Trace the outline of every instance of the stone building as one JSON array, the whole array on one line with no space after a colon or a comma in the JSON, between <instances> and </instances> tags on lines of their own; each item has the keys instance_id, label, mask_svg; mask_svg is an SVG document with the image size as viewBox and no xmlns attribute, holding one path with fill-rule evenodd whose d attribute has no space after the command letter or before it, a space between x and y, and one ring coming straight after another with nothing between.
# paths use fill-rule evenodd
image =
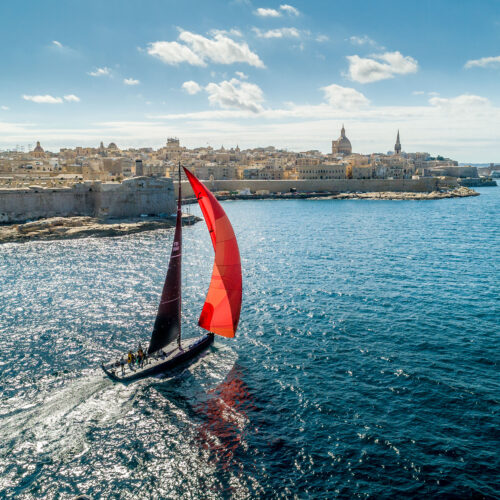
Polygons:
<instances>
[{"instance_id":1,"label":"stone building","mask_svg":"<svg viewBox=\"0 0 500 500\"><path fill-rule=\"evenodd\" d=\"M41 158L45 157L45 153L43 148L41 147L40 142L41 141L37 141L36 146L32 152L31 151L31 156L35 158Z\"/></svg>"},{"instance_id":2,"label":"stone building","mask_svg":"<svg viewBox=\"0 0 500 500\"><path fill-rule=\"evenodd\" d=\"M343 156L347 156L352 154L352 148L351 144L349 140L345 134L345 129L342 125L341 133L340 137L336 140L332 141L332 155L338 156L339 155Z\"/></svg>"},{"instance_id":3,"label":"stone building","mask_svg":"<svg viewBox=\"0 0 500 500\"><path fill-rule=\"evenodd\" d=\"M321 164L314 165L296 166L295 171L297 175L297 179L313 180L346 179L346 167L344 163L319 163Z\"/></svg>"}]
</instances>

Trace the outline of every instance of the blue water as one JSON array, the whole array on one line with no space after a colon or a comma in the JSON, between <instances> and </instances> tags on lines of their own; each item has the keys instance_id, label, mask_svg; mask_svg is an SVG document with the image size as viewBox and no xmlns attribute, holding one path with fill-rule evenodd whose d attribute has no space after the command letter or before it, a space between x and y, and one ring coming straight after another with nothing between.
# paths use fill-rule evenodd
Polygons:
<instances>
[{"instance_id":1,"label":"blue water","mask_svg":"<svg viewBox=\"0 0 500 500\"><path fill-rule=\"evenodd\" d=\"M500 497L500 437L499 216L500 188L482 188L480 197L418 202L411 201L311 200L225 202L225 207L239 239L244 275L244 300L237 339L217 339L213 348L192 366L166 379L145 380L125 387L104 379L99 363L147 339L153 323L173 235L169 229L124 237L5 245L0 247L0 498L68 498L79 493L98 498L197 498L472 497ZM196 322L211 274L212 250L206 227L201 223L184 229L184 330L187 336L198 334Z\"/></svg>"}]
</instances>

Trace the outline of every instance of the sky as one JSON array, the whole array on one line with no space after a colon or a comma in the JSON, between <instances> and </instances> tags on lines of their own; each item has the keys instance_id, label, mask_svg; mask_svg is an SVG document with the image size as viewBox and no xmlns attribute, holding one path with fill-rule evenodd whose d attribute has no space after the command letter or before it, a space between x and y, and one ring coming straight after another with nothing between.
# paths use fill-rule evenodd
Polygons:
<instances>
[{"instance_id":1,"label":"sky","mask_svg":"<svg viewBox=\"0 0 500 500\"><path fill-rule=\"evenodd\" d=\"M301 1L233 0L19 0L0 3L0 149L27 148L39 139L45 149L56 151L61 147L98 146L100 141L117 143L118 147L162 147L168 137L178 137L185 147L219 146L244 148L270 145L295 151L317 149L327 153L344 124L355 153L392 151L398 129L404 152L424 151L466 162L500 162L500 0L342 0Z\"/></svg>"}]
</instances>

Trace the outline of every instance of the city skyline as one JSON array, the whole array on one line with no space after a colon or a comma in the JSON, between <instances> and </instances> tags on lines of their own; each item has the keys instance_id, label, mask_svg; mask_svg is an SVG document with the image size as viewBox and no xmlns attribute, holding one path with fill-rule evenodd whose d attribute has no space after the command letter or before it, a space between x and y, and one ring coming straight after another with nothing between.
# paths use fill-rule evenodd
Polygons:
<instances>
[{"instance_id":1,"label":"city skyline","mask_svg":"<svg viewBox=\"0 0 500 500\"><path fill-rule=\"evenodd\" d=\"M500 14L496 1L484 1L480 8L467 1L457 9L453 1L404 5L392 1L337 4L326 2L252 2L248 1L167 3L156 1L99 3L93 0L71 4L23 2L1 6L0 24L4 70L0 85L0 150L41 141L48 150L114 141L121 147L161 146L167 136L180 136L188 147L207 145L246 148L271 145L296 151L314 148L326 153L344 121L355 151L363 154L393 150L396 130L401 130L404 150L442 154L464 162L498 162L500 106L497 84L500 65L498 46L500 39Z\"/></svg>"}]
</instances>

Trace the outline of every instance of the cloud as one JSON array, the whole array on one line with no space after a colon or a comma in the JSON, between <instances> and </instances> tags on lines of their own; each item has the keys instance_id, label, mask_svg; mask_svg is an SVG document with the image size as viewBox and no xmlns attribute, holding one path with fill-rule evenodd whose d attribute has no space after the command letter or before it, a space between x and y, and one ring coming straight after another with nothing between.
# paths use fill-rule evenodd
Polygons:
<instances>
[{"instance_id":1,"label":"cloud","mask_svg":"<svg viewBox=\"0 0 500 500\"><path fill-rule=\"evenodd\" d=\"M256 67L265 67L258 55L250 50L246 42L236 42L232 39L222 34L216 34L212 40L201 35L196 34L186 31L182 31L178 38L189 45L194 52L204 59L208 59L215 63L224 64L229 64L243 62Z\"/></svg>"},{"instance_id":2,"label":"cloud","mask_svg":"<svg viewBox=\"0 0 500 500\"><path fill-rule=\"evenodd\" d=\"M219 64L247 63L252 66L264 68L265 65L256 53L252 52L246 42L237 42L222 32L214 32L212 38L207 37L187 31L181 31L178 38L183 43L175 42L158 41L149 44L147 50L148 54L156 57L165 63L174 65L183 62L196 66L206 66L208 61Z\"/></svg>"},{"instance_id":3,"label":"cloud","mask_svg":"<svg viewBox=\"0 0 500 500\"><path fill-rule=\"evenodd\" d=\"M80 98L73 94L69 94L64 96L63 98L59 97L55 97L47 94L48 95L23 95L22 98L27 101L38 103L47 104L59 104L65 101L70 102L80 102Z\"/></svg>"},{"instance_id":4,"label":"cloud","mask_svg":"<svg viewBox=\"0 0 500 500\"><path fill-rule=\"evenodd\" d=\"M248 75L247 75L244 73L240 71L236 71L235 73L238 77L240 80L244 80L248 79Z\"/></svg>"},{"instance_id":5,"label":"cloud","mask_svg":"<svg viewBox=\"0 0 500 500\"><path fill-rule=\"evenodd\" d=\"M188 47L177 42L172 42L159 41L150 43L147 49L148 54L156 57L166 64L175 65L184 62L194 66L206 66L205 61Z\"/></svg>"},{"instance_id":6,"label":"cloud","mask_svg":"<svg viewBox=\"0 0 500 500\"><path fill-rule=\"evenodd\" d=\"M109 68L107 67L101 67L103 68L98 68L94 71L89 72L88 74L91 76L95 77L106 76L110 76L111 74L111 72Z\"/></svg>"},{"instance_id":7,"label":"cloud","mask_svg":"<svg viewBox=\"0 0 500 500\"><path fill-rule=\"evenodd\" d=\"M300 14L299 10L292 6L287 4L282 4L279 8L282 12L278 10L271 8L259 8L254 11L254 14L261 17L281 17L283 11L289 15L295 16L299 16Z\"/></svg>"},{"instance_id":8,"label":"cloud","mask_svg":"<svg viewBox=\"0 0 500 500\"><path fill-rule=\"evenodd\" d=\"M80 98L73 94L69 94L64 96L64 100L68 101L69 102L80 102Z\"/></svg>"},{"instance_id":9,"label":"cloud","mask_svg":"<svg viewBox=\"0 0 500 500\"><path fill-rule=\"evenodd\" d=\"M52 44L56 47L60 48L61 50L63 47L63 46L59 41L55 40L51 42L53 43Z\"/></svg>"},{"instance_id":10,"label":"cloud","mask_svg":"<svg viewBox=\"0 0 500 500\"><path fill-rule=\"evenodd\" d=\"M243 148L272 144L278 147L299 151L317 149L327 153L343 122L354 151L367 154L376 151L386 151L393 148L396 128L400 129L404 141L403 148L407 151L426 151L434 155L440 154L465 162L490 162L498 158L498 131L500 124L500 107L467 98L469 105L466 120L448 106L426 104L395 106L379 106L372 104L358 108L338 109L326 102L314 104L299 104L291 103L275 108L265 108L259 113L241 109L207 109L196 112L159 116L149 115L147 120L131 121L83 122L76 128L62 125L54 125L48 120L38 123L0 121L0 148L8 149L17 144L32 142L34 135L49 149L87 144L98 144L102 137L108 137L124 147L163 147L165 137L175 128L175 133L187 147L196 147L206 143L239 145ZM448 100L454 100L461 96L448 96Z\"/></svg>"},{"instance_id":11,"label":"cloud","mask_svg":"<svg viewBox=\"0 0 500 500\"><path fill-rule=\"evenodd\" d=\"M366 35L362 35L364 36L352 36L347 40L349 40L351 44L359 46L368 45L373 47L377 47L377 43L372 39Z\"/></svg>"},{"instance_id":12,"label":"cloud","mask_svg":"<svg viewBox=\"0 0 500 500\"><path fill-rule=\"evenodd\" d=\"M182 84L182 87L188 94L193 95L201 91L202 89L200 85L196 82L191 80L192 81L187 81Z\"/></svg>"},{"instance_id":13,"label":"cloud","mask_svg":"<svg viewBox=\"0 0 500 500\"><path fill-rule=\"evenodd\" d=\"M325 99L332 107L343 109L350 109L365 106L369 104L369 100L361 93L352 88L344 87L334 84L320 88L324 93Z\"/></svg>"},{"instance_id":14,"label":"cloud","mask_svg":"<svg viewBox=\"0 0 500 500\"><path fill-rule=\"evenodd\" d=\"M317 35L316 40L318 42L324 42L329 41L329 37L327 35L319 34L321 35Z\"/></svg>"},{"instance_id":15,"label":"cloud","mask_svg":"<svg viewBox=\"0 0 500 500\"><path fill-rule=\"evenodd\" d=\"M259 8L253 13L256 15L262 17L280 17L281 13L277 10L270 8Z\"/></svg>"},{"instance_id":16,"label":"cloud","mask_svg":"<svg viewBox=\"0 0 500 500\"><path fill-rule=\"evenodd\" d=\"M349 64L348 77L352 80L361 83L369 83L381 80L393 78L396 75L401 75L415 73L418 69L418 64L416 60L411 57L402 55L398 50L394 52L386 52L382 54L375 54L367 58L362 58L357 55L347 56Z\"/></svg>"},{"instance_id":17,"label":"cloud","mask_svg":"<svg viewBox=\"0 0 500 500\"><path fill-rule=\"evenodd\" d=\"M227 109L235 109L249 111L255 113L262 112L263 108L261 104L264 100L262 91L258 85L232 78L230 81L223 81L219 83L210 83L204 88L208 94L208 99L211 105L215 105Z\"/></svg>"},{"instance_id":18,"label":"cloud","mask_svg":"<svg viewBox=\"0 0 500 500\"><path fill-rule=\"evenodd\" d=\"M291 5L283 4L284 5L280 5L280 9L290 15L298 16L300 14L299 10L292 6Z\"/></svg>"},{"instance_id":19,"label":"cloud","mask_svg":"<svg viewBox=\"0 0 500 500\"><path fill-rule=\"evenodd\" d=\"M231 36L241 37L243 36L240 30L233 28L229 30L225 30L213 29L209 31L209 34L213 36L219 34Z\"/></svg>"},{"instance_id":20,"label":"cloud","mask_svg":"<svg viewBox=\"0 0 500 500\"><path fill-rule=\"evenodd\" d=\"M27 101L31 101L36 103L55 104L62 103L63 101L64 100L60 97L54 97L50 95L46 94L48 95L22 95L23 99Z\"/></svg>"},{"instance_id":21,"label":"cloud","mask_svg":"<svg viewBox=\"0 0 500 500\"><path fill-rule=\"evenodd\" d=\"M258 28L253 27L253 30L257 37L269 39L270 38L300 38L300 31L293 27L289 28L284 28L274 29L266 31L263 31Z\"/></svg>"},{"instance_id":22,"label":"cloud","mask_svg":"<svg viewBox=\"0 0 500 500\"><path fill-rule=\"evenodd\" d=\"M2 105L1 107L0 105L0 109L4 111L6 111L10 109L8 106Z\"/></svg>"},{"instance_id":23,"label":"cloud","mask_svg":"<svg viewBox=\"0 0 500 500\"><path fill-rule=\"evenodd\" d=\"M464 66L467 70L474 67L489 68L500 68L500 55L495 57L484 57L479 59L471 60L467 61Z\"/></svg>"},{"instance_id":24,"label":"cloud","mask_svg":"<svg viewBox=\"0 0 500 500\"><path fill-rule=\"evenodd\" d=\"M140 81L136 79L130 78L125 78L123 81L124 84L127 85L132 86L139 85L140 83Z\"/></svg>"},{"instance_id":25,"label":"cloud","mask_svg":"<svg viewBox=\"0 0 500 500\"><path fill-rule=\"evenodd\" d=\"M414 91L413 90L412 95L422 95L426 93L423 91Z\"/></svg>"},{"instance_id":26,"label":"cloud","mask_svg":"<svg viewBox=\"0 0 500 500\"><path fill-rule=\"evenodd\" d=\"M458 110L466 108L477 108L478 106L482 107L490 105L490 101L486 98L480 96L469 94L463 94L453 98L449 98L433 97L429 99L429 102L432 106L445 107L449 109Z\"/></svg>"}]
</instances>

